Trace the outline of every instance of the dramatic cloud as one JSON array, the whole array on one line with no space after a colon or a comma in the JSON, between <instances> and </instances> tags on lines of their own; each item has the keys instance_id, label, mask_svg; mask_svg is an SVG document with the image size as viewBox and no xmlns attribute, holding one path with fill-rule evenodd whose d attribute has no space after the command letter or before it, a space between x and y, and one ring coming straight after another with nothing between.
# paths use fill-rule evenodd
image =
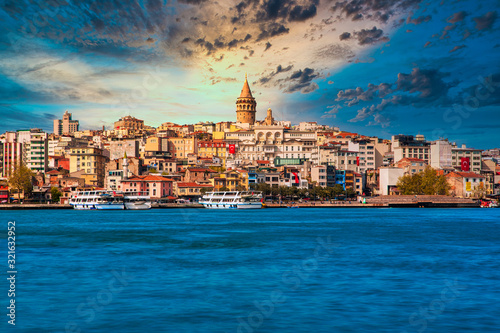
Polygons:
<instances>
[{"instance_id":1,"label":"dramatic cloud","mask_svg":"<svg viewBox=\"0 0 500 333\"><path fill-rule=\"evenodd\" d=\"M261 25L260 28L261 31L257 38L257 41L261 41L261 40L289 33L289 28L286 28L284 25L276 23L272 23L268 25Z\"/></svg>"},{"instance_id":2,"label":"dramatic cloud","mask_svg":"<svg viewBox=\"0 0 500 333\"><path fill-rule=\"evenodd\" d=\"M285 91L287 93L292 93L297 91L301 91L303 93L309 93L319 88L315 82L312 82L312 80L319 77L319 73L315 72L314 69L308 68L303 69L305 70L299 70L294 72L291 76L286 79L292 82Z\"/></svg>"},{"instance_id":3,"label":"dramatic cloud","mask_svg":"<svg viewBox=\"0 0 500 333\"><path fill-rule=\"evenodd\" d=\"M240 3L239 7L240 13L242 8L246 8L251 2L253 2L254 8L257 7L255 17L257 22L268 21L279 19L284 19L290 21L304 21L315 16L317 12L317 5L319 4L319 0L305 0L298 4L294 1L282 0L265 0L261 2L253 1L249 1L245 4Z\"/></svg>"},{"instance_id":4,"label":"dramatic cloud","mask_svg":"<svg viewBox=\"0 0 500 333\"><path fill-rule=\"evenodd\" d=\"M453 85L444 82L443 79L446 75L434 69L424 69L414 68L410 74L399 73L397 79L394 83L382 83L378 85L369 84L366 90L360 87L338 91L336 101L342 101L349 107L353 106L361 102L366 102L379 101L371 106L365 106L358 110L356 117L349 121L356 122L362 121L370 117L374 117L374 121L372 125L381 125L385 127L389 125L388 118L381 115L388 105L412 105L416 107L426 107L433 103L451 103L451 99L447 96L449 88Z\"/></svg>"},{"instance_id":5,"label":"dramatic cloud","mask_svg":"<svg viewBox=\"0 0 500 333\"><path fill-rule=\"evenodd\" d=\"M410 0L388 1L357 0L356 0L349 1L337 1L333 7L331 8L333 12L338 12L341 16L356 22L361 19L372 19L385 24L392 16L403 10L407 10L414 7L419 4L422 0Z\"/></svg>"},{"instance_id":6,"label":"dramatic cloud","mask_svg":"<svg viewBox=\"0 0 500 333\"><path fill-rule=\"evenodd\" d=\"M255 83L265 84L271 80L272 78L281 73L284 73L290 71L293 67L293 65L290 65L286 67L282 67L282 65L278 65L275 71L272 72L268 75L262 77L256 82Z\"/></svg>"},{"instance_id":7,"label":"dramatic cloud","mask_svg":"<svg viewBox=\"0 0 500 333\"><path fill-rule=\"evenodd\" d=\"M392 92L391 84L386 83L382 83L378 85L374 85L370 83L366 91L360 87L353 89L342 90L338 92L337 96L336 101L347 101L348 106L352 106L357 104L361 101L371 101L376 97L383 98Z\"/></svg>"},{"instance_id":8,"label":"dramatic cloud","mask_svg":"<svg viewBox=\"0 0 500 333\"><path fill-rule=\"evenodd\" d=\"M341 40L346 40L351 38L351 33L347 32L342 33L339 37L340 40L343 41Z\"/></svg>"},{"instance_id":9,"label":"dramatic cloud","mask_svg":"<svg viewBox=\"0 0 500 333\"><path fill-rule=\"evenodd\" d=\"M358 40L359 45L374 44L378 42L385 42L389 41L389 37L383 36L383 30L374 27L371 29L363 29L359 31L355 31L354 34L355 38Z\"/></svg>"},{"instance_id":10,"label":"dramatic cloud","mask_svg":"<svg viewBox=\"0 0 500 333\"><path fill-rule=\"evenodd\" d=\"M491 11L485 14L485 15L473 18L473 19L476 23L476 29L480 31L482 30L489 29L492 27L497 18L497 12L495 11Z\"/></svg>"},{"instance_id":11,"label":"dramatic cloud","mask_svg":"<svg viewBox=\"0 0 500 333\"><path fill-rule=\"evenodd\" d=\"M446 95L450 86L443 81L444 74L441 73L437 70L432 69L428 70L418 69L420 68L414 68L410 74L399 73L398 78L396 82L397 90L408 92L411 94L417 94L419 99L426 99L427 101L436 100Z\"/></svg>"}]
</instances>

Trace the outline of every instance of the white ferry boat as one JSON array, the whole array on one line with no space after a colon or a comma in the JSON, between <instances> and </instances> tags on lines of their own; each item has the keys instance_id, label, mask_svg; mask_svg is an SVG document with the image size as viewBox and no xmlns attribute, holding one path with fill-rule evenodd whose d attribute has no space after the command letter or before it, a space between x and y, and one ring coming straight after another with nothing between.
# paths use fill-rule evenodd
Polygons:
<instances>
[{"instance_id":1,"label":"white ferry boat","mask_svg":"<svg viewBox=\"0 0 500 333\"><path fill-rule=\"evenodd\" d=\"M80 191L72 193L69 203L74 209L83 210L120 210L127 209L136 210L151 209L151 204L150 197L146 195L142 195L135 193L131 193L129 194L120 192L101 190L90 190L88 191Z\"/></svg>"},{"instance_id":2,"label":"white ferry boat","mask_svg":"<svg viewBox=\"0 0 500 333\"><path fill-rule=\"evenodd\" d=\"M79 191L75 193L72 193L69 203L74 209L83 210L89 210L93 209L104 210L123 210L124 206L123 195L119 195L114 192L110 191L102 190L90 190L88 191Z\"/></svg>"},{"instance_id":3,"label":"white ferry boat","mask_svg":"<svg viewBox=\"0 0 500 333\"><path fill-rule=\"evenodd\" d=\"M262 208L262 192L254 191L229 191L225 192L209 192L205 194L199 202L206 208L213 209L257 209Z\"/></svg>"},{"instance_id":4,"label":"white ferry boat","mask_svg":"<svg viewBox=\"0 0 500 333\"><path fill-rule=\"evenodd\" d=\"M151 203L150 196L146 195L142 195L139 193L133 193L125 192L124 197L124 201L125 209L130 210L144 210L151 209Z\"/></svg>"}]
</instances>

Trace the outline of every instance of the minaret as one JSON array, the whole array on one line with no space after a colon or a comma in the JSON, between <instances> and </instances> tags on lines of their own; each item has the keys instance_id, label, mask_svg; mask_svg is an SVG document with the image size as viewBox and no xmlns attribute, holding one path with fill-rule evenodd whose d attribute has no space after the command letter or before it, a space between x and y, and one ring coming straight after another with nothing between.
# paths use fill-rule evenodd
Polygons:
<instances>
[{"instance_id":1,"label":"minaret","mask_svg":"<svg viewBox=\"0 0 500 333\"><path fill-rule=\"evenodd\" d=\"M237 117L237 123L247 123L253 125L255 122L256 106L256 102L252 95L247 79L247 75L245 73L245 81L240 95L237 99L236 103L237 111L236 109Z\"/></svg>"},{"instance_id":2,"label":"minaret","mask_svg":"<svg viewBox=\"0 0 500 333\"><path fill-rule=\"evenodd\" d=\"M129 165L127 156L126 152L125 152L123 160L123 178L121 179L126 180L128 177L128 167Z\"/></svg>"},{"instance_id":3,"label":"minaret","mask_svg":"<svg viewBox=\"0 0 500 333\"><path fill-rule=\"evenodd\" d=\"M267 113L267 115L265 119L265 124L268 125L274 125L274 119L272 115L272 111L271 108L268 108Z\"/></svg>"}]
</instances>

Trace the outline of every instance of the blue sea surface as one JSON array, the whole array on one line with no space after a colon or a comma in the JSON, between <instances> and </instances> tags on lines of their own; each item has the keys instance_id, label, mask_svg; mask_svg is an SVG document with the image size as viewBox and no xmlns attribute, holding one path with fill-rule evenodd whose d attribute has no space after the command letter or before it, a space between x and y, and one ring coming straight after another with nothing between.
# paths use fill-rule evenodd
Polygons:
<instances>
[{"instance_id":1,"label":"blue sea surface","mask_svg":"<svg viewBox=\"0 0 500 333\"><path fill-rule=\"evenodd\" d=\"M93 211L49 210L1 211L0 245L4 254L3 272L7 272L7 221L16 221L16 327L9 325L7 313L9 285L4 277L0 284L1 332L305 332L500 332L500 209L386 209L312 208L308 209L218 210L192 209L157 209L146 211Z\"/></svg>"}]
</instances>

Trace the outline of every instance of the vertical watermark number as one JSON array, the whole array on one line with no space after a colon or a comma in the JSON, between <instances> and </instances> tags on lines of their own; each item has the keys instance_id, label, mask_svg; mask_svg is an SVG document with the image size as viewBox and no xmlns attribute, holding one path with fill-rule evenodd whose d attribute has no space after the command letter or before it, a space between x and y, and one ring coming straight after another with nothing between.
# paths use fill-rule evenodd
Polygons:
<instances>
[{"instance_id":1,"label":"vertical watermark number","mask_svg":"<svg viewBox=\"0 0 500 333\"><path fill-rule=\"evenodd\" d=\"M8 249L7 256L7 278L9 286L8 292L9 304L7 311L8 323L15 326L16 312L15 300L16 284L16 276L17 272L16 268L15 245L15 222L9 220L7 227L8 231L7 233L8 237L7 244Z\"/></svg>"}]
</instances>

